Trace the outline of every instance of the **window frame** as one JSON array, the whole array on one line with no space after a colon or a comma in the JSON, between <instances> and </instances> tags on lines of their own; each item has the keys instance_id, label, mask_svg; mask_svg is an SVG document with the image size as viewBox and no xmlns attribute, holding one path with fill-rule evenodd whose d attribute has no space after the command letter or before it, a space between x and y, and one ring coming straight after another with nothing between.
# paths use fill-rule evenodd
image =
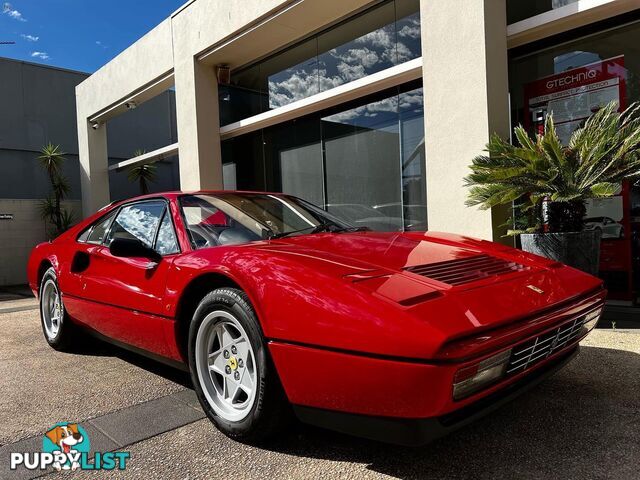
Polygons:
<instances>
[{"instance_id":1,"label":"window frame","mask_svg":"<svg viewBox=\"0 0 640 480\"><path fill-rule=\"evenodd\" d=\"M116 218L124 208L134 205L145 203L162 201L165 205L154 233L152 247L157 253L156 244L160 226L161 225L165 215L169 214L170 224L176 241L177 251L170 254L160 255L166 257L182 253L182 249L180 244L174 219L170 207L170 201L164 197L154 197L141 200L135 200L124 203L107 212L94 222L88 227L81 231L76 238L76 242L92 245L101 246L106 246L105 241L111 232ZM82 235L89 231L87 239L92 233L94 228L109 215L114 215L106 231L105 237L101 243L88 242L88 241L79 239Z\"/></svg>"},{"instance_id":2,"label":"window frame","mask_svg":"<svg viewBox=\"0 0 640 480\"><path fill-rule=\"evenodd\" d=\"M119 208L108 211L100 217L95 221L88 227L81 231L76 238L76 242L92 245L103 245L104 238L102 242L98 243L88 240L91 236L96 226L102 223L107 217L112 216L111 220L109 224L105 230L105 236L110 230L113 222L117 215ZM80 239L84 234L88 234L86 240L82 240Z\"/></svg>"},{"instance_id":3,"label":"window frame","mask_svg":"<svg viewBox=\"0 0 640 480\"><path fill-rule=\"evenodd\" d=\"M164 209L154 235L153 245L152 249L162 256L165 257L181 253L181 249L174 222L173 217L170 210L170 206L168 202L167 202ZM177 251L171 253L165 254L161 254L157 249L157 243L159 235L160 229L164 220L164 219L168 214L170 227L173 233L174 238Z\"/></svg>"}]
</instances>

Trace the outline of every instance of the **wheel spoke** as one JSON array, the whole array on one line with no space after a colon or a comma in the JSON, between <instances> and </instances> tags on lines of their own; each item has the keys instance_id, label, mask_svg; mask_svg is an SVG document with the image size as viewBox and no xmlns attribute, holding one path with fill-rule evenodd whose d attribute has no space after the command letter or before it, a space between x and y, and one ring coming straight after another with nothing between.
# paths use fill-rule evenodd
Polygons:
<instances>
[{"instance_id":1,"label":"wheel spoke","mask_svg":"<svg viewBox=\"0 0 640 480\"><path fill-rule=\"evenodd\" d=\"M247 395L250 395L252 391L253 387L253 380L252 380L250 372L245 368L243 372L241 377L239 386L244 390Z\"/></svg>"},{"instance_id":2,"label":"wheel spoke","mask_svg":"<svg viewBox=\"0 0 640 480\"><path fill-rule=\"evenodd\" d=\"M228 396L229 387L228 380L225 375L223 378L223 387L222 398L225 400L227 400Z\"/></svg>"},{"instance_id":3,"label":"wheel spoke","mask_svg":"<svg viewBox=\"0 0 640 480\"><path fill-rule=\"evenodd\" d=\"M220 326L221 330L219 331L220 337L220 343L222 347L222 348L226 348L232 346L230 345L234 343L234 340L229 331L227 326L225 324L221 324Z\"/></svg>"},{"instance_id":4,"label":"wheel spoke","mask_svg":"<svg viewBox=\"0 0 640 480\"><path fill-rule=\"evenodd\" d=\"M225 367L226 361L220 351L214 353L209 355L209 366L210 370L212 370L216 372L224 375L225 371Z\"/></svg>"},{"instance_id":5,"label":"wheel spoke","mask_svg":"<svg viewBox=\"0 0 640 480\"><path fill-rule=\"evenodd\" d=\"M237 384L236 384L232 386L232 391L234 392L230 395L229 399L229 401L232 405L234 403L240 390L240 386Z\"/></svg>"}]
</instances>

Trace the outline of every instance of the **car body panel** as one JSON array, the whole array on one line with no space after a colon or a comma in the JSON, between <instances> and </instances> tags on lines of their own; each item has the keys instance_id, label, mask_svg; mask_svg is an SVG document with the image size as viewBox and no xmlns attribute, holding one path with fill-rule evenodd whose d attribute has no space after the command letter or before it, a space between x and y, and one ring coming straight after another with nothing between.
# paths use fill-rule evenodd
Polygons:
<instances>
[{"instance_id":1,"label":"car body panel","mask_svg":"<svg viewBox=\"0 0 640 480\"><path fill-rule=\"evenodd\" d=\"M180 326L180 306L192 283L211 273L225 278L245 291L254 308L278 373L291 403L363 414L412 418L446 414L516 380L515 376L460 402L452 401L451 383L457 368L521 341L580 312L603 305L605 294L601 280L561 264L499 244L463 236L432 232L368 232L312 234L193 250L178 204L181 191L119 202L101 210L53 241L36 246L27 267L30 286L36 294L43 265L54 266L67 310L73 320L109 338L171 360L185 361ZM114 258L106 247L77 242L78 235L104 215L128 202L158 197L167 199L181 252L164 258L155 264L144 258ZM413 267L474 258L481 254L523 266L501 275L490 275L455 286L406 270ZM80 251L91 259L82 271L73 272L74 257Z\"/></svg>"}]
</instances>

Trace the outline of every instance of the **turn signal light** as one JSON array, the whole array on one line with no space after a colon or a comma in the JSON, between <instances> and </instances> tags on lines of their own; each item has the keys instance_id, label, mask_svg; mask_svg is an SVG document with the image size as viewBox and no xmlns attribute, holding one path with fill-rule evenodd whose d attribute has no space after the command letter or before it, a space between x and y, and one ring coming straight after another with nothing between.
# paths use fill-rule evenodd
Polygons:
<instances>
[{"instance_id":1,"label":"turn signal light","mask_svg":"<svg viewBox=\"0 0 640 480\"><path fill-rule=\"evenodd\" d=\"M482 389L504 377L509 359L511 355L511 349L509 349L473 365L465 367L457 371L454 377L453 390L453 396L454 400L460 400Z\"/></svg>"},{"instance_id":2,"label":"turn signal light","mask_svg":"<svg viewBox=\"0 0 640 480\"><path fill-rule=\"evenodd\" d=\"M589 331L591 331L596 325L601 315L603 309L601 308L597 308L599 309L593 311L589 313L585 316L584 325L587 329Z\"/></svg>"}]
</instances>

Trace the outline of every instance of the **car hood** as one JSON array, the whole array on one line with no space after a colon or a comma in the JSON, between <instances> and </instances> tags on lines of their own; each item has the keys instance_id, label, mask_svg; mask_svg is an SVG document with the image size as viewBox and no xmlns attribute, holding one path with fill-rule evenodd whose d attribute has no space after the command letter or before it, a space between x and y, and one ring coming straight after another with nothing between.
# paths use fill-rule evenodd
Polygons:
<instances>
[{"instance_id":1,"label":"car hood","mask_svg":"<svg viewBox=\"0 0 640 480\"><path fill-rule=\"evenodd\" d=\"M370 268L403 271L415 267L445 262L469 259L488 252L503 256L508 251L517 256L522 252L492 243L466 237L436 233L408 232L357 232L353 233L302 235L295 237L289 237L264 245L264 248L285 252L304 254L307 258L319 261L334 262L337 257L347 266L350 262L354 269ZM542 264L546 263L542 258Z\"/></svg>"},{"instance_id":2,"label":"car hood","mask_svg":"<svg viewBox=\"0 0 640 480\"><path fill-rule=\"evenodd\" d=\"M356 233L304 235L265 244L263 248L296 256L310 268L322 268L352 285L358 292L370 294L388 304L394 304L401 309L401 315L393 315L387 322L413 324L407 316L429 326L430 337L442 339L460 337L514 322L561 305L601 286L601 280L559 263L499 244L467 237L440 233L404 232L389 233L364 232ZM451 264L455 273L467 261L471 262L470 271L475 272L474 262L479 258L489 258L510 266L497 275L463 277L462 283L451 282L451 276L441 274Z\"/></svg>"}]
</instances>

